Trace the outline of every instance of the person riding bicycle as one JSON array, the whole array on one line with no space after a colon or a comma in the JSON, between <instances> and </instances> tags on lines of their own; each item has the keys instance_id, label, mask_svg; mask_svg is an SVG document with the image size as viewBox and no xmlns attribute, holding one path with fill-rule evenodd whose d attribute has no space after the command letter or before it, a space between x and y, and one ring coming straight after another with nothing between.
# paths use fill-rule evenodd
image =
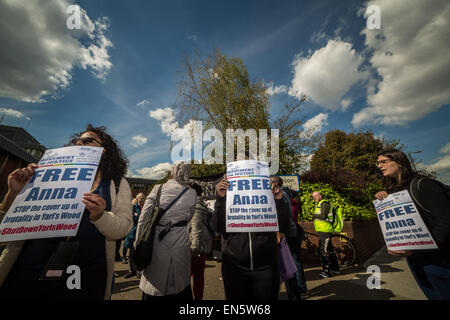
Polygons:
<instances>
[{"instance_id":1,"label":"person riding bicycle","mask_svg":"<svg viewBox=\"0 0 450 320\"><path fill-rule=\"evenodd\" d=\"M324 278L327 278L340 273L337 257L332 246L330 238L333 232L332 221L333 217L331 204L323 198L321 192L316 191L311 194L316 204L314 215L314 226L316 231L319 235L319 249L323 271L321 271L320 276Z\"/></svg>"}]
</instances>

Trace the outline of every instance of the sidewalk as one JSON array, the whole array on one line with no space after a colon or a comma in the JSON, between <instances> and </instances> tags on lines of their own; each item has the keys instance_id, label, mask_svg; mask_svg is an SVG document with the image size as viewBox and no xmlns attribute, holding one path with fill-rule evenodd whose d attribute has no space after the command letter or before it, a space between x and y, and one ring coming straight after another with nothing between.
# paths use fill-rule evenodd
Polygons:
<instances>
[{"instance_id":1,"label":"sidewalk","mask_svg":"<svg viewBox=\"0 0 450 320\"><path fill-rule=\"evenodd\" d=\"M324 279L319 277L321 266L307 266L304 271L311 296L308 300L426 300L425 296L417 285L409 269L405 260L388 254L384 246L362 266L357 266L342 270L342 274L331 278ZM112 300L140 300L142 294L138 287L140 281L135 277L127 279L123 277L127 272L128 265L116 262L115 269L119 276L115 281L115 285L113 291ZM210 260L206 261L204 300L224 300L223 282L221 277L220 262ZM380 266L381 276L381 288L369 290L366 284L370 274L366 272L368 266L375 265ZM286 300L287 296L284 284L281 285L280 300Z\"/></svg>"},{"instance_id":2,"label":"sidewalk","mask_svg":"<svg viewBox=\"0 0 450 320\"><path fill-rule=\"evenodd\" d=\"M387 253L386 247L383 247L370 258L361 266L357 266L342 270L342 274L331 278L323 279L319 277L320 266L305 268L305 274L307 281L308 288L311 293L311 297L307 300L426 300L426 297L416 283L404 258L396 257ZM367 286L367 280L373 273L367 273L367 267L373 265L380 266L380 288L371 290Z\"/></svg>"}]
</instances>

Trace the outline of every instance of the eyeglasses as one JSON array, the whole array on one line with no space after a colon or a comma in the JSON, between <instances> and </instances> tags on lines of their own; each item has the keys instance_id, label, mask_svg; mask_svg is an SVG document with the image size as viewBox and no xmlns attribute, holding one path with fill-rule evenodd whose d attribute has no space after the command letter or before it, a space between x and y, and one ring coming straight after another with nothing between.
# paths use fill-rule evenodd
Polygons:
<instances>
[{"instance_id":1,"label":"eyeglasses","mask_svg":"<svg viewBox=\"0 0 450 320\"><path fill-rule=\"evenodd\" d=\"M84 145L91 143L94 141L98 143L100 145L102 145L103 144L94 138L89 137L81 138L82 137L74 139L72 141L74 145L79 141Z\"/></svg>"},{"instance_id":2,"label":"eyeglasses","mask_svg":"<svg viewBox=\"0 0 450 320\"><path fill-rule=\"evenodd\" d=\"M384 160L380 160L376 162L376 166L378 166L386 164L391 162L394 161L390 159L386 159Z\"/></svg>"}]
</instances>

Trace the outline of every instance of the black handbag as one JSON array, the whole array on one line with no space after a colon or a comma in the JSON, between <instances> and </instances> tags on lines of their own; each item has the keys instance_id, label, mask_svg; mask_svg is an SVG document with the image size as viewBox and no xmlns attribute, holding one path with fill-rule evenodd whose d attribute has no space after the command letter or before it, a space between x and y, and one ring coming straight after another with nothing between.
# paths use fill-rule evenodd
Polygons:
<instances>
[{"instance_id":1,"label":"black handbag","mask_svg":"<svg viewBox=\"0 0 450 320\"><path fill-rule=\"evenodd\" d=\"M154 208L152 213L146 222L143 229L138 238L136 242L136 247L134 253L134 260L137 270L140 271L144 270L151 263L153 252L153 245L155 236L156 228L163 215L167 212L170 208L184 193L188 188L185 188L165 209L160 207L160 197L161 193L162 185L161 185L158 190Z\"/></svg>"}]
</instances>

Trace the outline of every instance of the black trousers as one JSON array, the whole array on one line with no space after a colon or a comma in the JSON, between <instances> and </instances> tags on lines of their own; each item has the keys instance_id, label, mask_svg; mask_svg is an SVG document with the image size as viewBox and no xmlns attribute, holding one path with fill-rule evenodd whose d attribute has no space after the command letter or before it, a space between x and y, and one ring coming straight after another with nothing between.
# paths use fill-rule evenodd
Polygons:
<instances>
[{"instance_id":1,"label":"black trousers","mask_svg":"<svg viewBox=\"0 0 450 320\"><path fill-rule=\"evenodd\" d=\"M277 300L278 298L280 287L280 278L278 266L269 267L257 269L252 271L239 268L230 263L222 263L222 274L224 283L225 295L227 300Z\"/></svg>"},{"instance_id":2,"label":"black trousers","mask_svg":"<svg viewBox=\"0 0 450 320\"><path fill-rule=\"evenodd\" d=\"M334 249L332 245L330 237L332 234L330 233L318 232L319 236L319 248L321 259L322 265L322 269L327 272L334 271L339 271L339 266L336 254L335 255Z\"/></svg>"}]
</instances>

